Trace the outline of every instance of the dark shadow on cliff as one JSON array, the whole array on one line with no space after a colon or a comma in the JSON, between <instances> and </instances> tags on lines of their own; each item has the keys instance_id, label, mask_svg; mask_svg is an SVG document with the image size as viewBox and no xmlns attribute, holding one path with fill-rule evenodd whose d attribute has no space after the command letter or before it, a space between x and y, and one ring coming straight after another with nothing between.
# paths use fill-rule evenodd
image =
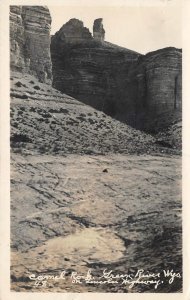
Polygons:
<instances>
[{"instance_id":1,"label":"dark shadow on cliff","mask_svg":"<svg viewBox=\"0 0 190 300\"><path fill-rule=\"evenodd\" d=\"M102 111L113 118L140 130L154 134L167 129L181 118L182 86L182 51L173 47L169 47L151 52L144 55L136 52L110 43L103 40L97 40L88 34L88 38L79 38L77 32L77 40L70 39L68 28L66 23L52 38L51 43L51 53L53 72L53 86L57 89L96 109ZM67 22L71 25L73 20Z\"/></svg>"}]
</instances>

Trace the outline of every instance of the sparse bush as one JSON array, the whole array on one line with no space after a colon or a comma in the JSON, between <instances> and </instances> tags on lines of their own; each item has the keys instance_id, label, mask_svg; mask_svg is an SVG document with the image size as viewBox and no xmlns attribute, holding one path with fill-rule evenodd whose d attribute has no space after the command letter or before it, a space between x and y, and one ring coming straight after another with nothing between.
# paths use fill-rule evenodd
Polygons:
<instances>
[{"instance_id":1,"label":"sparse bush","mask_svg":"<svg viewBox=\"0 0 190 300\"><path fill-rule=\"evenodd\" d=\"M18 87L21 87L22 85L23 84L19 81L14 84Z\"/></svg>"},{"instance_id":2,"label":"sparse bush","mask_svg":"<svg viewBox=\"0 0 190 300\"><path fill-rule=\"evenodd\" d=\"M25 107L21 106L20 105L20 110L23 111L25 111Z\"/></svg>"},{"instance_id":3,"label":"sparse bush","mask_svg":"<svg viewBox=\"0 0 190 300\"><path fill-rule=\"evenodd\" d=\"M18 128L18 123L16 122L12 122L11 125L16 128Z\"/></svg>"},{"instance_id":4,"label":"sparse bush","mask_svg":"<svg viewBox=\"0 0 190 300\"><path fill-rule=\"evenodd\" d=\"M23 113L23 111L22 110L18 110L18 115L22 115Z\"/></svg>"},{"instance_id":5,"label":"sparse bush","mask_svg":"<svg viewBox=\"0 0 190 300\"><path fill-rule=\"evenodd\" d=\"M30 107L29 111L34 112L36 111L36 108L34 107Z\"/></svg>"},{"instance_id":6,"label":"sparse bush","mask_svg":"<svg viewBox=\"0 0 190 300\"><path fill-rule=\"evenodd\" d=\"M83 117L80 116L76 117L76 118L83 122L84 121L85 121L87 120Z\"/></svg>"},{"instance_id":7,"label":"sparse bush","mask_svg":"<svg viewBox=\"0 0 190 300\"><path fill-rule=\"evenodd\" d=\"M87 116L83 113L81 113L80 115L81 117L85 117Z\"/></svg>"},{"instance_id":8,"label":"sparse bush","mask_svg":"<svg viewBox=\"0 0 190 300\"><path fill-rule=\"evenodd\" d=\"M93 119L89 118L88 120L90 124L95 124L96 123Z\"/></svg>"},{"instance_id":9,"label":"sparse bush","mask_svg":"<svg viewBox=\"0 0 190 300\"><path fill-rule=\"evenodd\" d=\"M51 114L47 112L42 113L40 114L45 118L50 118L51 116Z\"/></svg>"},{"instance_id":10,"label":"sparse bush","mask_svg":"<svg viewBox=\"0 0 190 300\"><path fill-rule=\"evenodd\" d=\"M21 143L19 142L27 143L31 142L31 139L25 134L18 134L16 133L12 135L10 139L11 142L14 143L19 143L17 142Z\"/></svg>"},{"instance_id":11,"label":"sparse bush","mask_svg":"<svg viewBox=\"0 0 190 300\"><path fill-rule=\"evenodd\" d=\"M70 112L66 109L60 108L60 112L63 113L67 114L68 113Z\"/></svg>"},{"instance_id":12,"label":"sparse bush","mask_svg":"<svg viewBox=\"0 0 190 300\"><path fill-rule=\"evenodd\" d=\"M58 113L60 111L56 109L51 109L53 108L49 109L49 112L52 113Z\"/></svg>"},{"instance_id":13,"label":"sparse bush","mask_svg":"<svg viewBox=\"0 0 190 300\"><path fill-rule=\"evenodd\" d=\"M34 85L34 89L38 90L42 89L40 87L36 85L35 87Z\"/></svg>"},{"instance_id":14,"label":"sparse bush","mask_svg":"<svg viewBox=\"0 0 190 300\"><path fill-rule=\"evenodd\" d=\"M43 118L39 118L38 121L40 122L44 122L44 118L42 117Z\"/></svg>"}]
</instances>

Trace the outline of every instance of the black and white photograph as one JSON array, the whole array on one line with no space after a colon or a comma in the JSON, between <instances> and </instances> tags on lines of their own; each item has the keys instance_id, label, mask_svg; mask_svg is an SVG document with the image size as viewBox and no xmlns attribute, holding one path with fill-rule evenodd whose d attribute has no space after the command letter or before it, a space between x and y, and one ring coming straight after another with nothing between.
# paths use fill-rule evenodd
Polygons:
<instances>
[{"instance_id":1,"label":"black and white photograph","mask_svg":"<svg viewBox=\"0 0 190 300\"><path fill-rule=\"evenodd\" d=\"M183 54L182 39L182 2L169 0L150 5L133 5L132 0L120 5L104 2L90 5L68 4L57 5L52 1L47 1L47 5L35 4L9 5L9 44L10 148L10 291L22 293L116 293L124 294L135 293L183 293L183 273L182 136L182 106L183 102L182 83L182 58Z\"/></svg>"}]
</instances>

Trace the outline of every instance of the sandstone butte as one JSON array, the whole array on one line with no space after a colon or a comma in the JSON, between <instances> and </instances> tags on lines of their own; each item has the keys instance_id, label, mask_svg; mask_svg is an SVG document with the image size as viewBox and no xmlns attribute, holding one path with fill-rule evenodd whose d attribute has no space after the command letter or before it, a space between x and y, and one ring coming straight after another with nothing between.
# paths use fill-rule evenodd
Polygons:
<instances>
[{"instance_id":1,"label":"sandstone butte","mask_svg":"<svg viewBox=\"0 0 190 300\"><path fill-rule=\"evenodd\" d=\"M169 47L152 52L143 55L134 51L115 45L105 41L105 31L103 27L103 22L101 18L94 20L93 34L84 26L82 21L72 18L57 31L54 36L50 37L51 17L47 7L39 6L11 6L10 11L11 70L28 73L37 77L39 81L51 84L57 89L123 122L140 129L147 129L151 131L169 126L175 122L176 118L181 118L182 86L182 51L173 47Z\"/></svg>"}]
</instances>

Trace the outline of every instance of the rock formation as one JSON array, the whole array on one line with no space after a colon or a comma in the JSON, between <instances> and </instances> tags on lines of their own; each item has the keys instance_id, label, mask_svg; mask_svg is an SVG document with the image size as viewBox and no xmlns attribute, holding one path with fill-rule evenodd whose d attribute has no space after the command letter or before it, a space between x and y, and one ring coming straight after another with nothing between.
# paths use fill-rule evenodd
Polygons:
<instances>
[{"instance_id":1,"label":"rock formation","mask_svg":"<svg viewBox=\"0 0 190 300\"><path fill-rule=\"evenodd\" d=\"M174 116L181 114L182 66L182 54L180 49L170 47L152 52L145 55L118 46L104 41L105 32L102 18L95 19L93 29L93 36L80 20L72 19L62 26L60 30L52 37L51 44L51 56L50 53L50 33L51 17L48 8L43 6L10 6L10 34L11 56L10 61L12 70L32 74L41 82L52 84L52 62L53 64L53 86L63 92L95 108L104 112L121 121L140 129L144 129L151 130L157 123L166 126L171 125Z\"/></svg>"},{"instance_id":2,"label":"rock formation","mask_svg":"<svg viewBox=\"0 0 190 300\"><path fill-rule=\"evenodd\" d=\"M52 80L52 68L50 52L50 33L51 17L48 8L43 6L10 6L10 35L11 55L10 59L11 69L13 70L31 74L37 77L39 81L51 84Z\"/></svg>"},{"instance_id":3,"label":"rock formation","mask_svg":"<svg viewBox=\"0 0 190 300\"><path fill-rule=\"evenodd\" d=\"M10 289L14 292L51 292L150 293L171 293L182 292L182 248L181 185L181 158L173 154L180 154L180 149L176 149L180 143L181 126L180 122L161 132L156 138L115 119L83 103L82 101L97 107L116 117L128 121L138 115L141 120L155 111L163 116L164 122L168 117L168 110L173 112L180 108L181 52L173 48L165 49L151 53L145 56L92 37L81 21L73 20L52 38L52 54L54 66L54 85L80 97L81 102L55 89L51 85L51 61L49 55L49 26L51 21L48 10L44 7L31 7L11 6L11 31L10 122L11 168L10 189L11 201L10 205L11 243ZM139 267L147 273L156 274L160 272L160 283L156 289L154 284L132 284L137 278ZM117 284L107 283L102 276L106 269L113 274L129 274L129 282L124 284L122 276L118 280ZM170 284L163 274L162 269L173 270L180 275ZM93 277L86 281L82 275L80 283L71 284L76 274L83 275L90 273ZM60 275L65 273L65 280L54 280ZM32 274L40 280L30 280ZM177 134L177 143L172 143Z\"/></svg>"},{"instance_id":4,"label":"rock formation","mask_svg":"<svg viewBox=\"0 0 190 300\"><path fill-rule=\"evenodd\" d=\"M181 77L182 73L182 54L180 50L175 48L170 47L149 53L143 57L142 61L143 62L139 64L137 72L138 84L139 86L144 85L143 92L141 92L142 88L140 88L139 98L140 98L142 102L146 102L145 105L151 112L154 110L158 113L163 112L169 110L176 109L181 107L181 93L182 87L181 83L182 79Z\"/></svg>"},{"instance_id":5,"label":"rock formation","mask_svg":"<svg viewBox=\"0 0 190 300\"><path fill-rule=\"evenodd\" d=\"M156 119L162 117L164 113L177 112L181 111L181 93L182 55L181 50L171 47L152 52L144 55L135 52L104 41L104 36L105 32L102 23L102 19L95 19L93 29L93 38L89 35L88 39L84 39L81 34L78 36L78 27L73 25L72 30L76 31L77 38L73 39L67 24L73 24L73 18L52 38L51 49L53 68L53 85L58 89L78 99L83 102L103 111L115 118L141 129L152 129ZM167 115L165 121L166 126L170 120ZM80 22L75 20L75 24Z\"/></svg>"},{"instance_id":6,"label":"rock formation","mask_svg":"<svg viewBox=\"0 0 190 300\"><path fill-rule=\"evenodd\" d=\"M127 95L132 94L132 89L127 80L127 73L134 68L135 63L141 55L133 51L129 50L90 36L85 39L81 37L82 35L80 31L80 38L79 33L78 26L72 26L76 31L77 39L69 38L70 34L70 28L67 24L73 24L73 19L67 23L52 37L51 50L53 69L53 86L58 89L66 93L75 97L81 101L107 113L113 116L117 114L118 110L117 106L120 105L123 98L123 93L126 93L126 89L128 90ZM100 32L103 28L101 19L96 19L94 25L94 30L98 31ZM126 103L131 107L131 100L126 98ZM75 20L74 25L78 24ZM83 26L81 29L84 30Z\"/></svg>"},{"instance_id":7,"label":"rock formation","mask_svg":"<svg viewBox=\"0 0 190 300\"><path fill-rule=\"evenodd\" d=\"M61 40L61 43L62 45L68 43L70 44L75 43L79 43L84 42L93 38L89 30L85 27L84 26L83 22L77 19L73 18L74 19L70 19L67 23L62 26L60 30L56 33L52 40L56 42L57 40ZM59 45L57 46L62 46L60 45Z\"/></svg>"},{"instance_id":8,"label":"rock formation","mask_svg":"<svg viewBox=\"0 0 190 300\"><path fill-rule=\"evenodd\" d=\"M171 47L167 48L161 49L147 54L141 58L134 72L135 72L133 80L136 80L137 90L136 99L136 112L138 123L139 121L138 127L140 127L143 123L145 127L150 128L155 125L155 120L163 123L167 126L171 124L172 119L171 115L174 114L176 115L181 113L182 103L182 50Z\"/></svg>"},{"instance_id":9,"label":"rock formation","mask_svg":"<svg viewBox=\"0 0 190 300\"><path fill-rule=\"evenodd\" d=\"M94 39L100 41L104 41L105 35L105 31L103 27L103 22L102 24L103 19L101 18L99 18L94 21L93 30L93 35Z\"/></svg>"}]
</instances>

